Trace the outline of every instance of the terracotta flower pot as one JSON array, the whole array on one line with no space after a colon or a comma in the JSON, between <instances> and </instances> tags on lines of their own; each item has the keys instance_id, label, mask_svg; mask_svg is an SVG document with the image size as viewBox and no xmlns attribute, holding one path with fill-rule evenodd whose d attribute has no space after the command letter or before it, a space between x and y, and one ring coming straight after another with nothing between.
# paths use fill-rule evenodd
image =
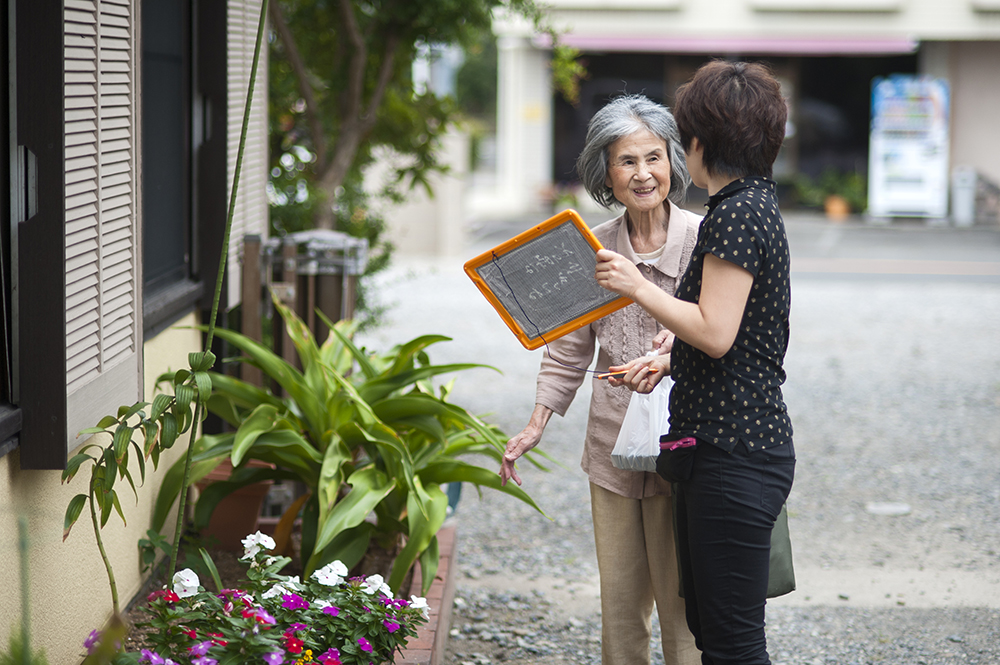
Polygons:
<instances>
[{"instance_id":1,"label":"terracotta flower pot","mask_svg":"<svg viewBox=\"0 0 1000 665\"><path fill-rule=\"evenodd\" d=\"M840 221L846 219L850 213L850 206L846 199L838 195L828 195L824 201L824 209L827 217L832 220Z\"/></svg>"},{"instance_id":2,"label":"terracotta flower pot","mask_svg":"<svg viewBox=\"0 0 1000 665\"><path fill-rule=\"evenodd\" d=\"M218 542L218 547L224 550L237 553L243 553L242 539L248 535L256 532L264 498L273 481L268 480L244 487L230 494L218 503L206 528L200 534L205 537L214 537ZM196 485L200 492L212 483L228 480L233 468L230 460L226 459L220 465ZM248 465L252 466L269 467L266 463L249 460Z\"/></svg>"}]
</instances>

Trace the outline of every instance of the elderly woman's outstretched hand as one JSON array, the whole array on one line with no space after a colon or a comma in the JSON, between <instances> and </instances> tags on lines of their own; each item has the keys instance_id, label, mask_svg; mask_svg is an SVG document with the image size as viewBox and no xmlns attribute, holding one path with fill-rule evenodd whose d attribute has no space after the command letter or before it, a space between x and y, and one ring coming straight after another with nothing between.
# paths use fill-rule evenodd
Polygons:
<instances>
[{"instance_id":1,"label":"elderly woman's outstretched hand","mask_svg":"<svg viewBox=\"0 0 1000 665\"><path fill-rule=\"evenodd\" d=\"M502 487L512 478L519 487L522 482L515 468L515 461L536 446L540 441L546 425L552 414L552 409L536 403L528 424L523 430L508 441L501 463L500 474Z\"/></svg>"},{"instance_id":2,"label":"elderly woman's outstretched hand","mask_svg":"<svg viewBox=\"0 0 1000 665\"><path fill-rule=\"evenodd\" d=\"M647 283L633 263L621 255L606 249L600 249L596 255L597 263L595 273L595 278L601 287L625 297L632 298L636 290L642 285Z\"/></svg>"}]
</instances>

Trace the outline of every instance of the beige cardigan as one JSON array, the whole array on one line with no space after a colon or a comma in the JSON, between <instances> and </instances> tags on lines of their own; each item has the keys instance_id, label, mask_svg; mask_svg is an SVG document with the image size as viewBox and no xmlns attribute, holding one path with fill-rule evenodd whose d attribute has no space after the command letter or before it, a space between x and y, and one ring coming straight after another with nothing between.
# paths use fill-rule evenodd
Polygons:
<instances>
[{"instance_id":1,"label":"beige cardigan","mask_svg":"<svg viewBox=\"0 0 1000 665\"><path fill-rule=\"evenodd\" d=\"M599 344L596 371L606 371L609 366L622 364L644 354L651 349L652 338L664 328L638 305L632 304L548 344L548 352L543 354L536 390L536 402L564 416L587 373L557 363L549 355L574 368L587 368L593 359L596 339ZM612 388L607 381L593 379L593 391L581 467L593 483L625 497L637 499L670 492L669 484L654 473L616 469L611 463L611 454L632 393L626 387ZM632 248L623 214L594 228L593 232L604 247L623 255L637 265L644 277L672 295L677 283L687 267L695 245L701 217L669 202L670 210L666 244L662 254L652 266L642 263Z\"/></svg>"}]
</instances>

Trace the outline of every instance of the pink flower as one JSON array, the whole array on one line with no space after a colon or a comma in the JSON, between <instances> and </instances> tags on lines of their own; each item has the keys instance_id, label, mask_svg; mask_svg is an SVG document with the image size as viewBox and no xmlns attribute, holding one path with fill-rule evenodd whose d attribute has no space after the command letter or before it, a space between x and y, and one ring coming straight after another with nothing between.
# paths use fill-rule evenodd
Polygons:
<instances>
[{"instance_id":1,"label":"pink flower","mask_svg":"<svg viewBox=\"0 0 1000 665\"><path fill-rule=\"evenodd\" d=\"M339 612L339 608L332 606L328 606L323 608L323 613L334 617L338 616Z\"/></svg>"},{"instance_id":2,"label":"pink flower","mask_svg":"<svg viewBox=\"0 0 1000 665\"><path fill-rule=\"evenodd\" d=\"M341 665L341 662L339 658L339 650L331 647L328 651L318 656L318 662L322 665Z\"/></svg>"},{"instance_id":3,"label":"pink flower","mask_svg":"<svg viewBox=\"0 0 1000 665\"><path fill-rule=\"evenodd\" d=\"M302 609L306 609L309 607L309 603L300 596L296 594L287 594L283 596L282 608L293 610Z\"/></svg>"},{"instance_id":4,"label":"pink flower","mask_svg":"<svg viewBox=\"0 0 1000 665\"><path fill-rule=\"evenodd\" d=\"M284 652L279 650L278 652L274 652L266 654L263 657L264 662L268 665L282 665L284 662Z\"/></svg>"},{"instance_id":5,"label":"pink flower","mask_svg":"<svg viewBox=\"0 0 1000 665\"><path fill-rule=\"evenodd\" d=\"M212 645L212 641L205 641L188 648L190 652L193 656L200 657L204 656Z\"/></svg>"},{"instance_id":6,"label":"pink flower","mask_svg":"<svg viewBox=\"0 0 1000 665\"><path fill-rule=\"evenodd\" d=\"M95 629L91 631L91 632L84 642L84 646L87 650L89 654L93 654L101 634Z\"/></svg>"},{"instance_id":7,"label":"pink flower","mask_svg":"<svg viewBox=\"0 0 1000 665\"><path fill-rule=\"evenodd\" d=\"M147 649L142 649L140 659L139 657L139 662L148 662L152 665L164 665L164 658L158 654Z\"/></svg>"},{"instance_id":8,"label":"pink flower","mask_svg":"<svg viewBox=\"0 0 1000 665\"><path fill-rule=\"evenodd\" d=\"M358 638L357 641L362 651L366 652L371 653L373 649L369 641L364 638Z\"/></svg>"},{"instance_id":9,"label":"pink flower","mask_svg":"<svg viewBox=\"0 0 1000 665\"><path fill-rule=\"evenodd\" d=\"M400 629L400 624L387 620L383 620L383 624L389 633L393 633Z\"/></svg>"}]
</instances>

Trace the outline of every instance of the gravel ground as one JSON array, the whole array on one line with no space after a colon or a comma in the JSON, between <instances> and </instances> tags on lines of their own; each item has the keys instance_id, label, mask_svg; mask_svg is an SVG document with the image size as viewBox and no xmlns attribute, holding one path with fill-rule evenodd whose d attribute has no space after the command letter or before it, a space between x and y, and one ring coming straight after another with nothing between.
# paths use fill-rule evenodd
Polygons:
<instances>
[{"instance_id":1,"label":"gravel ground","mask_svg":"<svg viewBox=\"0 0 1000 665\"><path fill-rule=\"evenodd\" d=\"M799 464L788 506L799 590L768 604L768 638L772 661L778 664L1000 664L1000 307L1000 232L908 227L889 229L788 220L793 259L843 259L845 263L794 273L792 327L785 394L793 419ZM549 519L507 496L486 491L481 499L467 486L453 519L458 528L458 591L445 663L597 663L600 659L600 611L587 482L578 465L590 391L584 388L566 417L552 419L541 446L563 464L545 472L520 464L525 489L539 502ZM453 399L515 434L526 422L534 401L534 377L542 351L526 352L462 273L458 261L402 261L383 280L390 311L386 325L361 340L378 348L433 331L455 339L429 349L434 362L478 361L496 366L502 374L480 368L457 375ZM480 237L465 259L522 230L504 226ZM963 262L975 269L919 262L939 258ZM654 634L653 663L661 663Z\"/></svg>"}]
</instances>

